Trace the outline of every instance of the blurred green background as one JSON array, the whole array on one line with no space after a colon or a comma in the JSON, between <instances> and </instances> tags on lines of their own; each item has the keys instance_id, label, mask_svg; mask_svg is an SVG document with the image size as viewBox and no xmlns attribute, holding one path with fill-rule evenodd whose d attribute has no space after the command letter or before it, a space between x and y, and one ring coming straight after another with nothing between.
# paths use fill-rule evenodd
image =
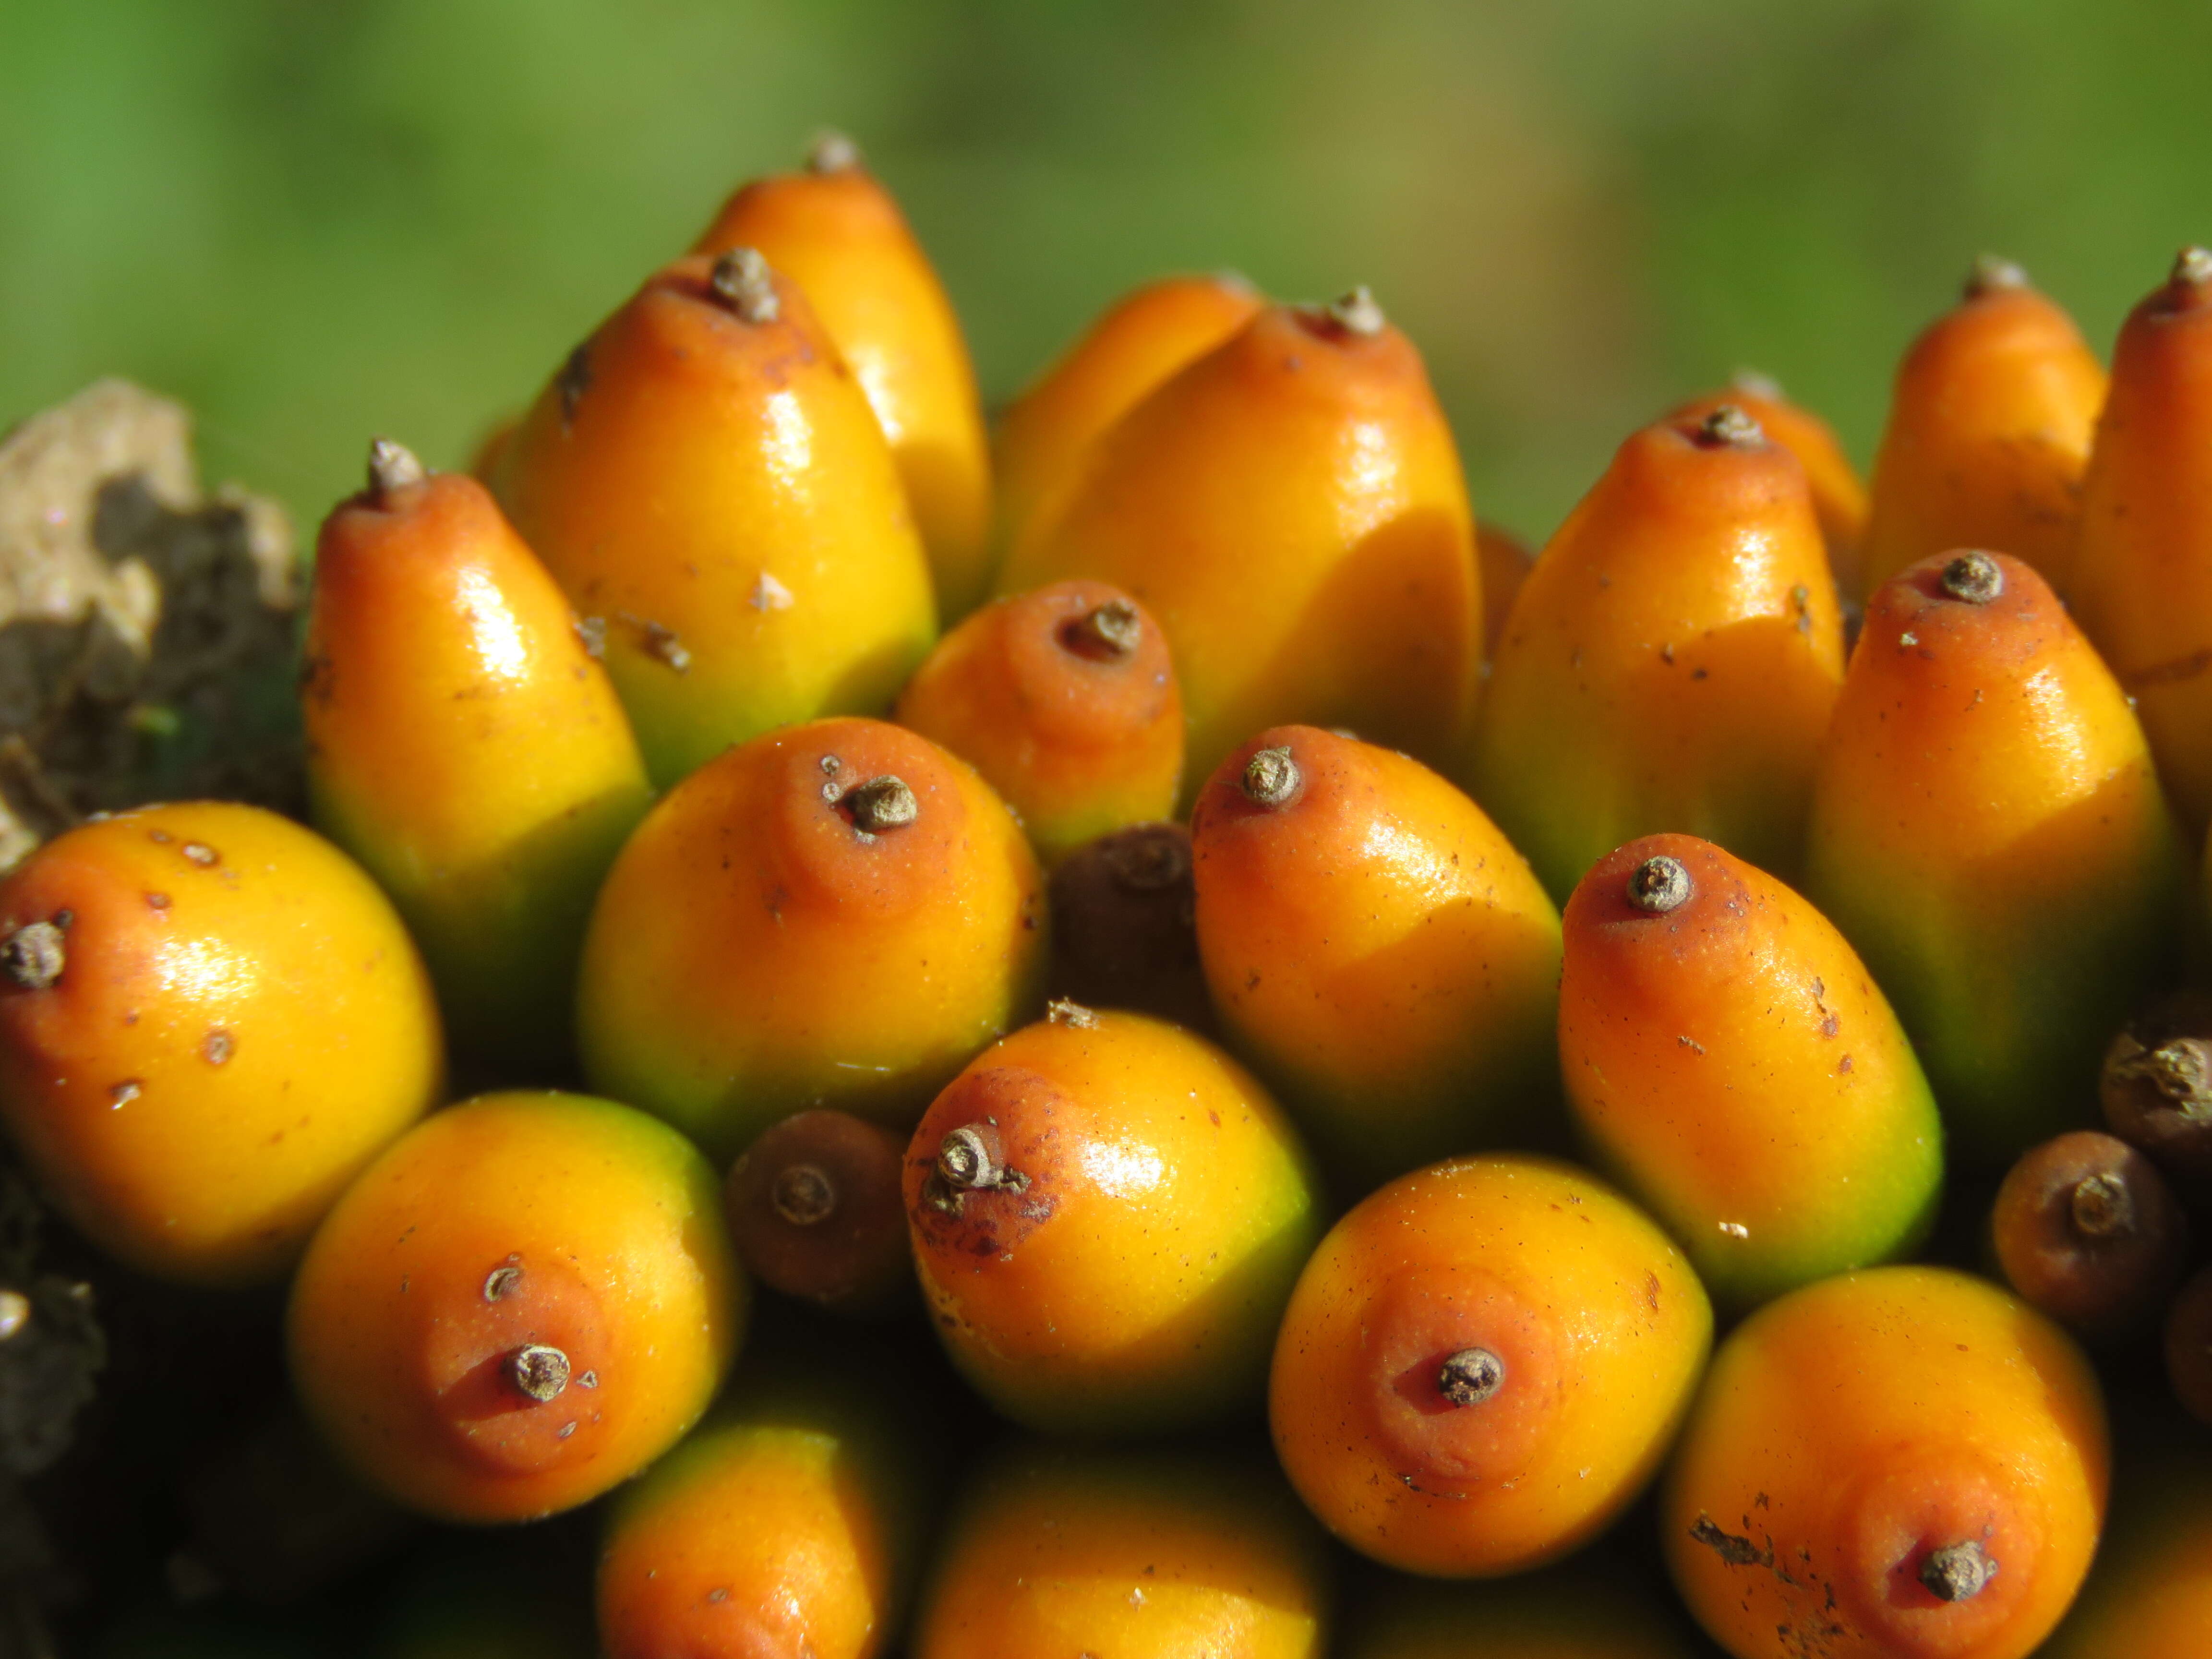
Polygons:
<instances>
[{"instance_id":1,"label":"blurred green background","mask_svg":"<svg viewBox=\"0 0 2212 1659\"><path fill-rule=\"evenodd\" d=\"M1279 295L1317 298L1365 280L1422 348L1457 426L1480 508L1530 534L1547 532L1631 427L1741 364L1771 371L1869 455L1897 355L1984 248L2020 258L2101 348L2182 240L2212 236L2212 147L2205 139L2212 8L2191 0L0 0L0 427L109 372L128 374L195 406L209 472L279 494L307 526L356 482L368 436L386 432L456 465L489 422L528 397L577 337L691 236L741 177L793 164L818 126L848 129L902 198L963 311L988 398L1005 399L1115 293L1167 269L1237 266Z\"/></svg>"}]
</instances>

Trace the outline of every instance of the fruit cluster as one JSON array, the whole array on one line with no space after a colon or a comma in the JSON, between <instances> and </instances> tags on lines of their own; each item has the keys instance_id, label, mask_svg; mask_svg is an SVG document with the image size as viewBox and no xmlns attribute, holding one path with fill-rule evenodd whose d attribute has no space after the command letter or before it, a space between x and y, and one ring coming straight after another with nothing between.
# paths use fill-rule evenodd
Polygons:
<instances>
[{"instance_id":1,"label":"fruit cluster","mask_svg":"<svg viewBox=\"0 0 2212 1659\"><path fill-rule=\"evenodd\" d=\"M289 1285L285 1338L300 1407L355 1480L444 1522L536 1522L606 1497L596 1556L597 1643L611 1657L1224 1656L1688 1655L1708 1637L1742 1659L2212 1653L2212 1451L2145 1383L2161 1326L2173 1395L2212 1422L2212 1268L2181 1286L2212 1181L2212 1005L2185 984L2207 956L2197 846L2212 808L2212 256L2191 250L2126 324L2111 376L2017 268L1990 259L1907 356L1869 492L1820 422L1751 377L1637 431L1537 559L1471 516L1455 449L1414 349L1363 289L1319 307L1274 304L1232 277L1167 279L1116 304L986 434L955 319L896 207L836 138L799 173L754 182L569 356L468 473L434 474L389 441L320 532L301 685L315 829L223 802L120 811L48 842L0 883L0 1110L59 1207L121 1261L187 1285ZM2119 1400L2120 1498L2107 1534L2107 1390Z\"/></svg>"}]
</instances>

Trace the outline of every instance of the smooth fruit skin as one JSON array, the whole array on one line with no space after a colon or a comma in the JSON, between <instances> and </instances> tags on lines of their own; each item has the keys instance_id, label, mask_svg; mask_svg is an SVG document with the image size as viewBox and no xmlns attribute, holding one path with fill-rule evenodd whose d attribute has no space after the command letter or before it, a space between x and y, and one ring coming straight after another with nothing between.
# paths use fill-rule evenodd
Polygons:
<instances>
[{"instance_id":1,"label":"smooth fruit skin","mask_svg":"<svg viewBox=\"0 0 2212 1659\"><path fill-rule=\"evenodd\" d=\"M843 718L776 731L724 753L664 797L623 848L601 890L587 937L579 983L579 1051L593 1087L667 1118L721 1160L733 1156L770 1123L808 1108L831 1107L904 1127L971 1055L1030 1014L1040 1001L1047 936L1041 874L1015 819L972 769L923 738L880 721ZM853 790L885 775L903 781L917 805L913 823L870 833L855 823Z\"/></svg>"},{"instance_id":2,"label":"smooth fruit skin","mask_svg":"<svg viewBox=\"0 0 2212 1659\"><path fill-rule=\"evenodd\" d=\"M805 294L830 339L851 368L887 438L928 556L939 612L951 623L981 600L988 586L991 489L988 447L974 374L957 317L933 269L889 191L854 159L848 163L762 178L738 189L692 246L692 254L716 255L741 246L757 248Z\"/></svg>"},{"instance_id":3,"label":"smooth fruit skin","mask_svg":"<svg viewBox=\"0 0 2212 1659\"><path fill-rule=\"evenodd\" d=\"M2212 473L2201 462L2212 426L2212 264L2190 250L2178 264L2172 277L2137 305L2124 324L2114 354L2112 383L2083 483L2078 544L2066 594L2075 618L2133 698L2167 792L2189 836L2202 836L2212 814Z\"/></svg>"},{"instance_id":4,"label":"smooth fruit skin","mask_svg":"<svg viewBox=\"0 0 2212 1659\"><path fill-rule=\"evenodd\" d=\"M1597 857L1638 835L1674 830L1711 839L1762 868L1788 872L1798 859L1815 757L1843 673L1838 605L1802 467L1777 442L1710 439L1699 424L1662 422L1634 434L1540 556L1522 590L1494 658L1473 753L1474 793L1560 902Z\"/></svg>"},{"instance_id":5,"label":"smooth fruit skin","mask_svg":"<svg viewBox=\"0 0 2212 1659\"><path fill-rule=\"evenodd\" d=\"M2187 871L2141 731L2119 687L2040 578L2023 562L1989 555L2002 590L1985 603L1959 599L1944 586L1947 560L1922 561L1885 585L1873 599L1819 766L1808 844L1806 891L1857 948L1911 1034L1960 1157L2001 1165L2037 1140L2094 1121L2099 1063L2108 1037L2162 980L2179 946Z\"/></svg>"},{"instance_id":6,"label":"smooth fruit skin","mask_svg":"<svg viewBox=\"0 0 2212 1659\"><path fill-rule=\"evenodd\" d=\"M1006 408L992 437L999 539L1003 547L1023 538L1037 518L1050 514L1081 473L1097 437L1142 397L1193 361L1224 343L1266 305L1265 298L1239 275L1226 273L1168 276L1145 285L1118 300L1054 362Z\"/></svg>"},{"instance_id":7,"label":"smooth fruit skin","mask_svg":"<svg viewBox=\"0 0 2212 1659\"><path fill-rule=\"evenodd\" d=\"M1062 1007L1054 1018L1023 1028L980 1055L930 1106L908 1149L904 1192L920 1281L942 1342L966 1378L1005 1416L1045 1432L1133 1435L1212 1422L1258 1403L1274 1333L1293 1281L1321 1230L1315 1176L1293 1128L1260 1085L1212 1044L1164 1022L1133 1013ZM940 1170L947 1138L963 1131L983 1136L1002 1181L964 1191L949 1186Z\"/></svg>"},{"instance_id":8,"label":"smooth fruit skin","mask_svg":"<svg viewBox=\"0 0 2212 1659\"><path fill-rule=\"evenodd\" d=\"M427 957L457 1042L526 1065L560 1066L568 1050L576 960L598 883L652 799L637 745L604 668L586 652L565 598L473 478L447 473L388 493L368 491L335 509L319 538L301 696L311 805L317 826L359 859L391 895Z\"/></svg>"},{"instance_id":9,"label":"smooth fruit skin","mask_svg":"<svg viewBox=\"0 0 2212 1659\"><path fill-rule=\"evenodd\" d=\"M1096 440L1096 453L1061 511L1013 546L999 577L999 592L1017 592L1072 575L1104 580L1127 590L1165 629L1182 689L1193 784L1254 730L1287 720L1340 726L1437 763L1461 739L1474 701L1482 633L1472 521L1455 447L1415 348L1391 326L1362 333L1326 312L1273 306L1158 386Z\"/></svg>"},{"instance_id":10,"label":"smooth fruit skin","mask_svg":"<svg viewBox=\"0 0 2212 1659\"><path fill-rule=\"evenodd\" d=\"M664 1656L813 1656L815 1659L871 1659L890 1642L920 1561L922 1462L901 1439L917 1431L848 1376L825 1367L785 1364L758 1378L740 1375L729 1397L676 1449L615 1500L598 1574L599 1624L606 1659L664 1659ZM878 1375L866 1382L889 1394L895 1383Z\"/></svg>"},{"instance_id":11,"label":"smooth fruit skin","mask_svg":"<svg viewBox=\"0 0 2212 1659\"><path fill-rule=\"evenodd\" d=\"M1648 1218L1595 1176L1551 1159L1519 1157L1449 1161L1395 1180L1356 1206L1331 1230L1300 1276L1278 1338L1269 1394L1276 1451L1301 1498L1345 1544L1399 1570L1451 1578L1511 1574L1559 1558L1595 1535L1632 1501L1659 1466L1704 1366L1712 1333L1711 1308L1686 1260ZM1470 1347L1486 1350L1503 1364L1503 1382L1488 1398L1455 1407L1439 1389L1442 1362Z\"/></svg>"},{"instance_id":12,"label":"smooth fruit skin","mask_svg":"<svg viewBox=\"0 0 2212 1659\"><path fill-rule=\"evenodd\" d=\"M317 1231L292 1287L287 1334L295 1384L309 1415L360 1477L399 1501L441 1520L483 1522L528 1520L577 1506L630 1477L676 1443L701 1416L722 1381L744 1333L747 1294L721 1222L719 1184L700 1153L664 1123L613 1102L549 1091L483 1095L429 1117L363 1173ZM567 1386L544 1401L524 1395L506 1373L513 1355L529 1344L555 1346L568 1360Z\"/></svg>"},{"instance_id":13,"label":"smooth fruit skin","mask_svg":"<svg viewBox=\"0 0 2212 1659\"><path fill-rule=\"evenodd\" d=\"M1668 412L1668 421L1702 421L1724 404L1734 404L1750 415L1772 441L1790 451L1804 470L1836 586L1840 594L1856 595L1863 591L1863 547L1869 512L1869 491L1829 423L1819 416L1787 398L1778 384L1762 374L1747 372L1736 376L1727 388L1695 398Z\"/></svg>"},{"instance_id":14,"label":"smooth fruit skin","mask_svg":"<svg viewBox=\"0 0 2212 1659\"><path fill-rule=\"evenodd\" d=\"M1648 1590L1631 1563L1598 1559L1603 1547L1548 1568L1496 1580L1451 1583L1390 1577L1370 1589L1364 1613L1348 1613L1343 1620L1343 1659L1698 1659L1705 1651L1672 1598Z\"/></svg>"},{"instance_id":15,"label":"smooth fruit skin","mask_svg":"<svg viewBox=\"0 0 2212 1659\"><path fill-rule=\"evenodd\" d=\"M1516 533L1487 520L1478 520L1476 526L1476 554L1483 599L1486 658L1493 653L1502 635L1513 603L1534 562L1535 552Z\"/></svg>"},{"instance_id":16,"label":"smooth fruit skin","mask_svg":"<svg viewBox=\"0 0 2212 1659\"><path fill-rule=\"evenodd\" d=\"M1895 1015L1846 939L1802 896L1718 848L1687 836L1661 835L1628 843L1599 861L1568 901L1558 1033L1562 1071L1577 1127L1600 1159L1679 1238L1718 1303L1740 1310L1828 1273L1904 1255L1923 1237L1941 1196L1943 1140L1934 1097ZM1673 859L1690 878L1688 899L1662 915L1638 907L1631 896L1632 878L1653 858Z\"/></svg>"},{"instance_id":17,"label":"smooth fruit skin","mask_svg":"<svg viewBox=\"0 0 2212 1659\"><path fill-rule=\"evenodd\" d=\"M0 976L0 1115L57 1206L102 1249L146 1273L189 1283L230 1286L280 1280L322 1217L360 1170L436 1102L443 1086L443 1047L430 981L398 915L366 873L323 838L272 812L240 804L206 802L148 807L92 821L40 847L0 882L0 940L36 923L58 927L64 965L45 989Z\"/></svg>"},{"instance_id":18,"label":"smooth fruit skin","mask_svg":"<svg viewBox=\"0 0 2212 1659\"><path fill-rule=\"evenodd\" d=\"M2088 1578L2066 1618L2037 1654L2039 1659L2197 1659L2212 1650L2212 1454L2202 1427L2176 1417L2169 1409L2132 1402L2113 1413L2121 1449L2115 1472L2112 1520Z\"/></svg>"},{"instance_id":19,"label":"smooth fruit skin","mask_svg":"<svg viewBox=\"0 0 2212 1659\"><path fill-rule=\"evenodd\" d=\"M1977 287L1916 340L1900 367L1873 478L1863 590L1869 594L1899 571L1924 558L1964 547L2000 550L2021 559L2063 592L2074 548L2082 477L2106 386L2104 370L2063 309L2013 271L2007 282Z\"/></svg>"},{"instance_id":20,"label":"smooth fruit skin","mask_svg":"<svg viewBox=\"0 0 2212 1659\"><path fill-rule=\"evenodd\" d=\"M1097 836L1172 815L1182 781L1184 715L1165 637L1156 622L1120 591L1103 582L1070 580L994 602L971 616L942 639L902 692L892 717L973 764L1017 814L1048 868ZM1094 615L1113 617L1110 637L1085 626Z\"/></svg>"},{"instance_id":21,"label":"smooth fruit skin","mask_svg":"<svg viewBox=\"0 0 2212 1659\"><path fill-rule=\"evenodd\" d=\"M1229 1039L1275 1086L1345 1187L1361 1195L1385 1179L1443 1157L1538 1136L1558 1113L1556 1028L1560 947L1559 914L1521 856L1466 795L1419 763L1390 750L1308 726L1273 727L1234 750L1201 791L1192 823L1199 945L1213 1002ZM1271 804L1247 793L1247 767L1264 750L1285 754L1300 781L1289 799Z\"/></svg>"},{"instance_id":22,"label":"smooth fruit skin","mask_svg":"<svg viewBox=\"0 0 2212 1659\"><path fill-rule=\"evenodd\" d=\"M989 1457L949 1533L915 1628L913 1659L1069 1659L1073 1656L1203 1656L1205 1659L1319 1659L1326 1650L1329 1602L1322 1544L1271 1470L1193 1446L1132 1450L1030 1443Z\"/></svg>"},{"instance_id":23,"label":"smooth fruit skin","mask_svg":"<svg viewBox=\"0 0 2212 1659\"><path fill-rule=\"evenodd\" d=\"M1842 1275L1797 1291L1746 1320L1719 1348L1662 1491L1661 1536L1676 1584L1694 1617L1737 1659L2020 1659L2034 1650L2074 1597L2096 1544L2105 1508L2108 1468L2104 1412L2094 1372L2058 1328L1985 1281L1944 1268L1895 1267ZM1978 1545L1998 1569L1977 1592L1945 1602L1919 1577L1930 1553L1963 1543Z\"/></svg>"},{"instance_id":24,"label":"smooth fruit skin","mask_svg":"<svg viewBox=\"0 0 2212 1659\"><path fill-rule=\"evenodd\" d=\"M880 713L935 638L927 566L888 445L859 386L793 280L777 274L767 282L775 315L750 322L710 286L714 261L693 257L663 269L576 350L534 403L497 463L494 488L514 524L603 643L606 667L629 711L656 787L666 787L728 745L777 726L828 714Z\"/></svg>"}]
</instances>

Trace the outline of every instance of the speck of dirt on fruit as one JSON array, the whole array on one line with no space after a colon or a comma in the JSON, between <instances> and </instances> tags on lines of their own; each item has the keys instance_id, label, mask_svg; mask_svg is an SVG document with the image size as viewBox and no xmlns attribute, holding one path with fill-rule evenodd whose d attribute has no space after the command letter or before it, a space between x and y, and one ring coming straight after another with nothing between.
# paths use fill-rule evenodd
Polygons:
<instances>
[{"instance_id":1,"label":"speck of dirt on fruit","mask_svg":"<svg viewBox=\"0 0 2212 1659\"><path fill-rule=\"evenodd\" d=\"M482 1289L483 1300L488 1304L495 1304L514 1292L520 1285L524 1276L521 1267L510 1262L494 1268L484 1280Z\"/></svg>"},{"instance_id":2,"label":"speck of dirt on fruit","mask_svg":"<svg viewBox=\"0 0 2212 1659\"><path fill-rule=\"evenodd\" d=\"M234 1052L235 1041L232 1033L222 1027L209 1030L201 1046L202 1055L208 1064L219 1066L227 1063Z\"/></svg>"}]
</instances>

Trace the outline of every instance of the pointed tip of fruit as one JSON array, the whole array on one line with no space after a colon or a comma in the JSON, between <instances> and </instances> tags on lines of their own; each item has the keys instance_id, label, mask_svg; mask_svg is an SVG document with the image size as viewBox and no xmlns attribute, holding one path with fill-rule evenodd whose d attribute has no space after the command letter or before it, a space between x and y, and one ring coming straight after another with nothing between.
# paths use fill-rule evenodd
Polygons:
<instances>
[{"instance_id":1,"label":"pointed tip of fruit","mask_svg":"<svg viewBox=\"0 0 2212 1659\"><path fill-rule=\"evenodd\" d=\"M780 299L775 291L772 271L764 256L753 247L737 247L718 257L708 276L711 291L747 323L757 325L775 321L780 313Z\"/></svg>"},{"instance_id":2,"label":"pointed tip of fruit","mask_svg":"<svg viewBox=\"0 0 2212 1659\"><path fill-rule=\"evenodd\" d=\"M1251 757L1243 771L1240 781L1241 789L1248 799L1259 805L1273 809L1287 804L1297 793L1303 781L1301 772L1286 745L1261 749Z\"/></svg>"},{"instance_id":3,"label":"pointed tip of fruit","mask_svg":"<svg viewBox=\"0 0 2212 1659\"><path fill-rule=\"evenodd\" d=\"M2177 286L2199 287L2212 283L2212 250L2200 246L2188 246L2179 252L2171 273L2171 281Z\"/></svg>"},{"instance_id":4,"label":"pointed tip of fruit","mask_svg":"<svg viewBox=\"0 0 2212 1659\"><path fill-rule=\"evenodd\" d=\"M1625 893L1632 907L1650 915L1664 915L1678 908L1690 899L1695 888L1688 871L1680 860L1665 854L1656 854L1642 861L1630 874Z\"/></svg>"},{"instance_id":5,"label":"pointed tip of fruit","mask_svg":"<svg viewBox=\"0 0 2212 1659\"><path fill-rule=\"evenodd\" d=\"M805 162L807 172L817 175L830 175L856 170L861 164L861 153L856 143L851 137L839 130L825 128L816 135L809 145Z\"/></svg>"},{"instance_id":6,"label":"pointed tip of fruit","mask_svg":"<svg viewBox=\"0 0 2212 1659\"><path fill-rule=\"evenodd\" d=\"M802 1228L817 1225L832 1216L838 1207L838 1194L830 1174L817 1164L801 1161L788 1165L777 1173L770 1189L770 1204L777 1214L788 1224Z\"/></svg>"},{"instance_id":7,"label":"pointed tip of fruit","mask_svg":"<svg viewBox=\"0 0 2212 1659\"><path fill-rule=\"evenodd\" d=\"M1256 298L1261 294L1258 285L1243 272L1235 268L1223 267L1212 272L1212 280L1220 288L1242 296Z\"/></svg>"},{"instance_id":8,"label":"pointed tip of fruit","mask_svg":"<svg viewBox=\"0 0 2212 1659\"><path fill-rule=\"evenodd\" d=\"M1699 441L1706 446L1747 449L1764 442L1765 434L1759 422L1737 404L1724 403L1711 411L1698 426L1697 435Z\"/></svg>"},{"instance_id":9,"label":"pointed tip of fruit","mask_svg":"<svg viewBox=\"0 0 2212 1659\"><path fill-rule=\"evenodd\" d=\"M856 784L844 793L838 803L846 811L854 829L865 836L873 836L912 825L920 817L920 803L912 787L896 775L884 774Z\"/></svg>"},{"instance_id":10,"label":"pointed tip of fruit","mask_svg":"<svg viewBox=\"0 0 2212 1659\"><path fill-rule=\"evenodd\" d=\"M368 464L368 485L372 499L381 500L405 487L426 482L428 471L410 450L391 440L380 437L372 441Z\"/></svg>"},{"instance_id":11,"label":"pointed tip of fruit","mask_svg":"<svg viewBox=\"0 0 2212 1659\"><path fill-rule=\"evenodd\" d=\"M1987 605L2002 594L2006 586L2003 570L1996 559L1985 551L1972 550L1959 553L1944 565L1938 580L1942 592L1953 599L1969 604Z\"/></svg>"},{"instance_id":12,"label":"pointed tip of fruit","mask_svg":"<svg viewBox=\"0 0 2212 1659\"><path fill-rule=\"evenodd\" d=\"M1060 635L1063 644L1077 654L1096 660L1120 660L1133 655L1142 639L1142 618L1133 605L1121 599L1106 601L1066 625Z\"/></svg>"},{"instance_id":13,"label":"pointed tip of fruit","mask_svg":"<svg viewBox=\"0 0 2212 1659\"><path fill-rule=\"evenodd\" d=\"M1949 1604L1968 1600L1979 1594L1997 1574L1999 1565L1978 1540L1970 1539L1930 1551L1923 1560L1917 1575L1923 1586L1941 1601Z\"/></svg>"},{"instance_id":14,"label":"pointed tip of fruit","mask_svg":"<svg viewBox=\"0 0 2212 1659\"><path fill-rule=\"evenodd\" d=\"M1731 389L1747 397L1771 402L1782 402L1785 396L1782 385L1776 378L1762 371L1749 368L1740 368L1730 376L1729 386Z\"/></svg>"},{"instance_id":15,"label":"pointed tip of fruit","mask_svg":"<svg viewBox=\"0 0 2212 1659\"><path fill-rule=\"evenodd\" d=\"M2026 289L2031 286L2027 273L2018 263L1997 255L1985 252L1977 257L1972 266L1963 290L1965 298L1971 300L1995 292Z\"/></svg>"},{"instance_id":16,"label":"pointed tip of fruit","mask_svg":"<svg viewBox=\"0 0 2212 1659\"><path fill-rule=\"evenodd\" d=\"M1327 319L1348 333L1363 338L1379 336L1388 325L1388 318L1365 284L1356 286L1322 307Z\"/></svg>"}]
</instances>

